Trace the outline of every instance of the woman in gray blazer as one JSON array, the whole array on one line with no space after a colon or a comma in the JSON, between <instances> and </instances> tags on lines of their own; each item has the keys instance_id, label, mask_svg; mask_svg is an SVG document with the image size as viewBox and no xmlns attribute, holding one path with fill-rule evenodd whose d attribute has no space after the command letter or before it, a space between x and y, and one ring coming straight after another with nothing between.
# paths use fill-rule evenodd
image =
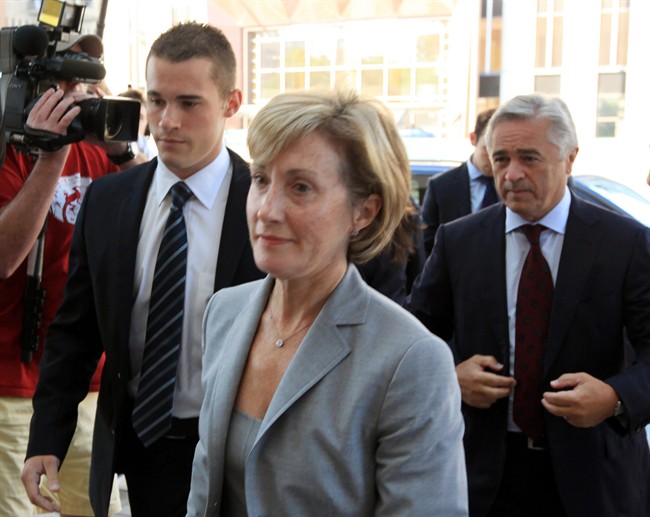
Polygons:
<instances>
[{"instance_id":1,"label":"woman in gray blazer","mask_svg":"<svg viewBox=\"0 0 650 517\"><path fill-rule=\"evenodd\" d=\"M459 389L449 348L404 310L366 285L352 263L366 261L391 244L397 256L408 253L411 241L404 224L409 206L410 175L407 157L390 112L378 102L362 100L351 93L298 93L277 96L258 113L249 130L248 143L253 162L247 208L249 232L257 266L268 274L267 279L220 291L210 301L204 319L203 385L206 392L199 420L200 440L195 453L188 516L243 516L454 516L467 514L467 489L462 442L463 430Z\"/></svg>"}]
</instances>

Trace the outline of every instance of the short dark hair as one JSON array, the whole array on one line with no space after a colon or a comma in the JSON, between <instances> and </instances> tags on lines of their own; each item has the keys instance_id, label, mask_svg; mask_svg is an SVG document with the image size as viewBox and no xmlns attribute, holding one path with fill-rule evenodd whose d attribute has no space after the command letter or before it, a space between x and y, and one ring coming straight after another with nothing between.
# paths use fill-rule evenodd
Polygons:
<instances>
[{"instance_id":1,"label":"short dark hair","mask_svg":"<svg viewBox=\"0 0 650 517\"><path fill-rule=\"evenodd\" d=\"M153 44L147 58L147 63L152 56L176 63L186 61L195 58L205 58L211 61L213 65L211 74L224 98L235 88L236 76L236 59L230 43L221 30L213 26L196 22L186 22L175 25L159 36Z\"/></svg>"},{"instance_id":2,"label":"short dark hair","mask_svg":"<svg viewBox=\"0 0 650 517\"><path fill-rule=\"evenodd\" d=\"M493 108L484 111L478 114L475 125L474 132L477 142L486 129L490 119L497 109Z\"/></svg>"}]
</instances>

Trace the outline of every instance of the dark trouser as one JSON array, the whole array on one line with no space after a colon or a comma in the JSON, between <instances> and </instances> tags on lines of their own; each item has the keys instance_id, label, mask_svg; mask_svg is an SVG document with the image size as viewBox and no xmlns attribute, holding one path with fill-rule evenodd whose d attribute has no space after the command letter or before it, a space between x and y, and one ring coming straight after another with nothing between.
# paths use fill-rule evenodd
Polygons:
<instances>
[{"instance_id":1,"label":"dark trouser","mask_svg":"<svg viewBox=\"0 0 650 517\"><path fill-rule=\"evenodd\" d=\"M542 444L543 450L530 449L526 437L520 433L508 433L504 473L498 493L490 511L487 517L565 517L566 515L556 484L549 451Z\"/></svg>"},{"instance_id":2,"label":"dark trouser","mask_svg":"<svg viewBox=\"0 0 650 517\"><path fill-rule=\"evenodd\" d=\"M195 448L198 441L198 419L179 420L173 419L172 429L168 435L146 449L131 428L125 438L124 473L127 482L131 516L138 517L162 516L169 517L185 517L190 487L192 466Z\"/></svg>"}]
</instances>

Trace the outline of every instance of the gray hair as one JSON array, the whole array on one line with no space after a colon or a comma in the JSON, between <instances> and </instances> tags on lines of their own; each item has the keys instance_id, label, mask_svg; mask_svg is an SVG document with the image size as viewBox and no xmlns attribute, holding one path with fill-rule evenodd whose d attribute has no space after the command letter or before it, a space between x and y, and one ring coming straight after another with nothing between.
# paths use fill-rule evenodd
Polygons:
<instances>
[{"instance_id":1,"label":"gray hair","mask_svg":"<svg viewBox=\"0 0 650 517\"><path fill-rule=\"evenodd\" d=\"M517 96L500 106L491 118L485 136L486 145L491 151L492 147L492 137L494 129L500 122L510 120L546 119L550 121L550 125L547 137L551 143L559 148L562 160L567 157L569 153L578 148L578 140L574 124L567 105L561 99L547 97L537 94Z\"/></svg>"}]
</instances>

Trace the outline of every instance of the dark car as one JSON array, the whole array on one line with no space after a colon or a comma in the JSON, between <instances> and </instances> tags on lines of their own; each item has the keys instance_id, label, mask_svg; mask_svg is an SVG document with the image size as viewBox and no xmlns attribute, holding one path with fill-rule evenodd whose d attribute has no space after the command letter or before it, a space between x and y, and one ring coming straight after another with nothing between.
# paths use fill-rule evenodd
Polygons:
<instances>
[{"instance_id":1,"label":"dark car","mask_svg":"<svg viewBox=\"0 0 650 517\"><path fill-rule=\"evenodd\" d=\"M573 175L572 191L581 198L625 216L631 217L639 221L646 226L650 227L650 200L628 187L622 184L604 177L593 175Z\"/></svg>"},{"instance_id":2,"label":"dark car","mask_svg":"<svg viewBox=\"0 0 650 517\"><path fill-rule=\"evenodd\" d=\"M428 185L428 180L432 177L459 166L463 162L449 161L410 161L411 171L411 193L414 199L421 205Z\"/></svg>"}]
</instances>

